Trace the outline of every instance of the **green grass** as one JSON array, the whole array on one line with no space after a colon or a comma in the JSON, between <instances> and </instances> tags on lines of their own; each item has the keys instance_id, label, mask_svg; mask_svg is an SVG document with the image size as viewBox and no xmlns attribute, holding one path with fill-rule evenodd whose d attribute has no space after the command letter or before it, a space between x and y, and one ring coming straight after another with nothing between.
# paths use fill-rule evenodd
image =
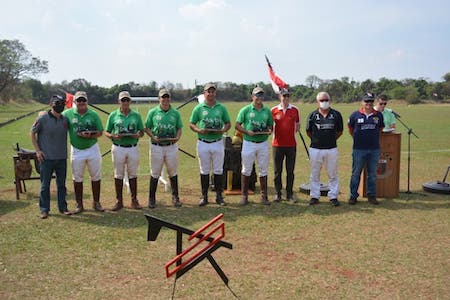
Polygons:
<instances>
[{"instance_id":1,"label":"green grass","mask_svg":"<svg viewBox=\"0 0 450 300\"><path fill-rule=\"evenodd\" d=\"M422 105L408 106L394 102L392 107L420 138L411 137L411 194L405 194L407 183L407 135L404 126L397 124L398 131L402 132L402 149L399 199L381 199L381 205L374 207L364 201L353 207L346 204L351 165L351 138L346 130L339 142L341 191L340 198L345 203L339 208L331 207L324 197L316 208L307 206L308 196L297 192L299 203L294 205L282 203L266 207L258 204L258 194L250 197L251 205L238 207L239 196L226 196L227 207L213 205L203 208L196 207L199 195L198 161L180 153L180 189L183 208L177 209L170 206L170 195L159 185L157 196L158 208L150 212L158 217L195 230L222 211L225 215L226 240L233 244L233 250L219 249L213 256L230 279L229 286L240 299L353 299L357 298L404 299L416 298L444 299L449 297L450 259L450 196L431 194L421 191L421 184L428 181L441 180L450 161L450 105ZM91 190L86 187L84 195L89 209L81 215L66 217L57 214L54 185L52 189L52 210L49 220L38 219L39 181L27 181L27 193L15 200L12 163L13 145L18 141L24 148L32 148L28 132L35 117L29 117L0 128L0 150L4 161L0 166L0 299L33 299L37 298L72 299L171 299L174 280L165 278L164 264L175 255L175 233L163 228L156 242L146 242L147 224L143 214L149 210L96 213L90 208ZM177 280L175 299L233 299L232 295L206 260ZM148 138L140 141L139 198L142 204L147 204L149 171L148 160ZM111 156L107 154L103 161L101 202L106 207L113 207L114 195ZM193 103L181 110L185 128L179 145L182 149L195 154L195 135L188 129L188 119ZM309 165L301 140L298 149L295 186L309 180ZM41 107L14 108L2 107L0 111L12 117ZM359 104L344 104L334 107L341 111L345 120ZM75 208L70 173L67 181L69 209ZM233 120L244 103L226 103ZM305 117L315 106L299 104L304 129ZM100 144L103 153L109 149L110 141L101 137ZM149 105L135 106L145 118ZM269 177L269 189L273 192L272 162ZM103 109L110 111L117 107L104 104ZM106 114L99 113L105 122Z\"/></svg>"}]
</instances>

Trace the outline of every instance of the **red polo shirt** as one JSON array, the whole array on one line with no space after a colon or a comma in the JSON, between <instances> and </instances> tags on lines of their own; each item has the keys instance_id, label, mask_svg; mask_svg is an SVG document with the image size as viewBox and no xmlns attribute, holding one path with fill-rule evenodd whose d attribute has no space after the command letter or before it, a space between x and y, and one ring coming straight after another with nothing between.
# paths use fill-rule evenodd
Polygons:
<instances>
[{"instance_id":1,"label":"red polo shirt","mask_svg":"<svg viewBox=\"0 0 450 300\"><path fill-rule=\"evenodd\" d=\"M296 124L300 123L300 119L299 112L296 106L289 104L288 108L284 112L281 104L272 108L271 110L274 123L274 132L272 146L279 147L296 147L296 140L295 136L296 132Z\"/></svg>"}]
</instances>

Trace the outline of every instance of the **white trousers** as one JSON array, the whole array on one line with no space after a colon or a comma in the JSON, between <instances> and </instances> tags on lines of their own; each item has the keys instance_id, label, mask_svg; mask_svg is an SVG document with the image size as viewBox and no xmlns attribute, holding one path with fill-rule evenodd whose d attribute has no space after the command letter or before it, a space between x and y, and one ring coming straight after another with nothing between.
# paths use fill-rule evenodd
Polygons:
<instances>
[{"instance_id":1,"label":"white trousers","mask_svg":"<svg viewBox=\"0 0 450 300\"><path fill-rule=\"evenodd\" d=\"M320 173L323 164L325 168L328 176L329 181L328 185L329 189L328 195L329 199L337 199L339 192L338 162L338 152L337 148L329 149L323 149L309 148L311 173L310 174L310 194L311 198L320 198Z\"/></svg>"},{"instance_id":2,"label":"white trousers","mask_svg":"<svg viewBox=\"0 0 450 300\"><path fill-rule=\"evenodd\" d=\"M150 158L150 162L151 176L154 178L159 178L161 175L162 169L165 163L168 176L171 177L177 175L178 161L178 146L176 143L171 145L166 146L162 146L156 145L150 143L150 152L149 154Z\"/></svg>"},{"instance_id":3,"label":"white trousers","mask_svg":"<svg viewBox=\"0 0 450 300\"><path fill-rule=\"evenodd\" d=\"M261 143L255 143L243 140L242 149L242 169L241 173L245 176L250 176L252 171L253 165L256 160L258 168L258 172L259 177L267 176L267 172L269 163L269 145L267 140Z\"/></svg>"},{"instance_id":4,"label":"white trousers","mask_svg":"<svg viewBox=\"0 0 450 300\"><path fill-rule=\"evenodd\" d=\"M78 149L72 146L71 147L71 155L72 175L72 179L76 182L83 182L83 177L85 168L87 165L91 181L97 181L101 180L101 171L102 159L98 142L89 148L85 149Z\"/></svg>"},{"instance_id":5,"label":"white trousers","mask_svg":"<svg viewBox=\"0 0 450 300\"><path fill-rule=\"evenodd\" d=\"M114 178L120 179L124 179L125 170L125 166L127 169L128 178L132 179L137 177L137 174L139 162L139 145L132 147L127 148L123 147L117 146L113 144L111 149L112 151L112 160L114 167Z\"/></svg>"},{"instance_id":6,"label":"white trousers","mask_svg":"<svg viewBox=\"0 0 450 300\"><path fill-rule=\"evenodd\" d=\"M225 155L224 150L224 144L222 140L216 142L210 143L206 143L198 140L197 145L197 154L199 159L200 171L201 175L209 175L211 170L211 164L212 166L213 173L218 175L222 175L223 171L224 155Z\"/></svg>"}]
</instances>

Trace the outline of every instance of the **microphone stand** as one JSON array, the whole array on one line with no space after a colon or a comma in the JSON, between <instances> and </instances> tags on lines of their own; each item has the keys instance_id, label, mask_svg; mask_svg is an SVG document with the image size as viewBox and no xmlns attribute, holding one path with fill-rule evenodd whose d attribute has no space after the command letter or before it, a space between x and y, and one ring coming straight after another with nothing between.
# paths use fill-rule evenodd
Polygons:
<instances>
[{"instance_id":1,"label":"microphone stand","mask_svg":"<svg viewBox=\"0 0 450 300\"><path fill-rule=\"evenodd\" d=\"M410 152L411 134L415 136L418 140L420 138L414 133L412 128L408 127L400 118L400 115L392 111L397 120L407 129L408 137L408 157L407 176L407 190L406 192L407 194L411 194L410 187L410 165L411 157Z\"/></svg>"}]
</instances>

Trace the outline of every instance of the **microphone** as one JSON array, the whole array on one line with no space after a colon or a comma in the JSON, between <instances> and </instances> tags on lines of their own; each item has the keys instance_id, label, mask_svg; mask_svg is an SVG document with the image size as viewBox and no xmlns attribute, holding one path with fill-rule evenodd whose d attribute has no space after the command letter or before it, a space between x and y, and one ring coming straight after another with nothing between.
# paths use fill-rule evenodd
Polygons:
<instances>
[{"instance_id":1,"label":"microphone","mask_svg":"<svg viewBox=\"0 0 450 300\"><path fill-rule=\"evenodd\" d=\"M392 112L396 118L400 118L401 116L399 114L392 110Z\"/></svg>"}]
</instances>

